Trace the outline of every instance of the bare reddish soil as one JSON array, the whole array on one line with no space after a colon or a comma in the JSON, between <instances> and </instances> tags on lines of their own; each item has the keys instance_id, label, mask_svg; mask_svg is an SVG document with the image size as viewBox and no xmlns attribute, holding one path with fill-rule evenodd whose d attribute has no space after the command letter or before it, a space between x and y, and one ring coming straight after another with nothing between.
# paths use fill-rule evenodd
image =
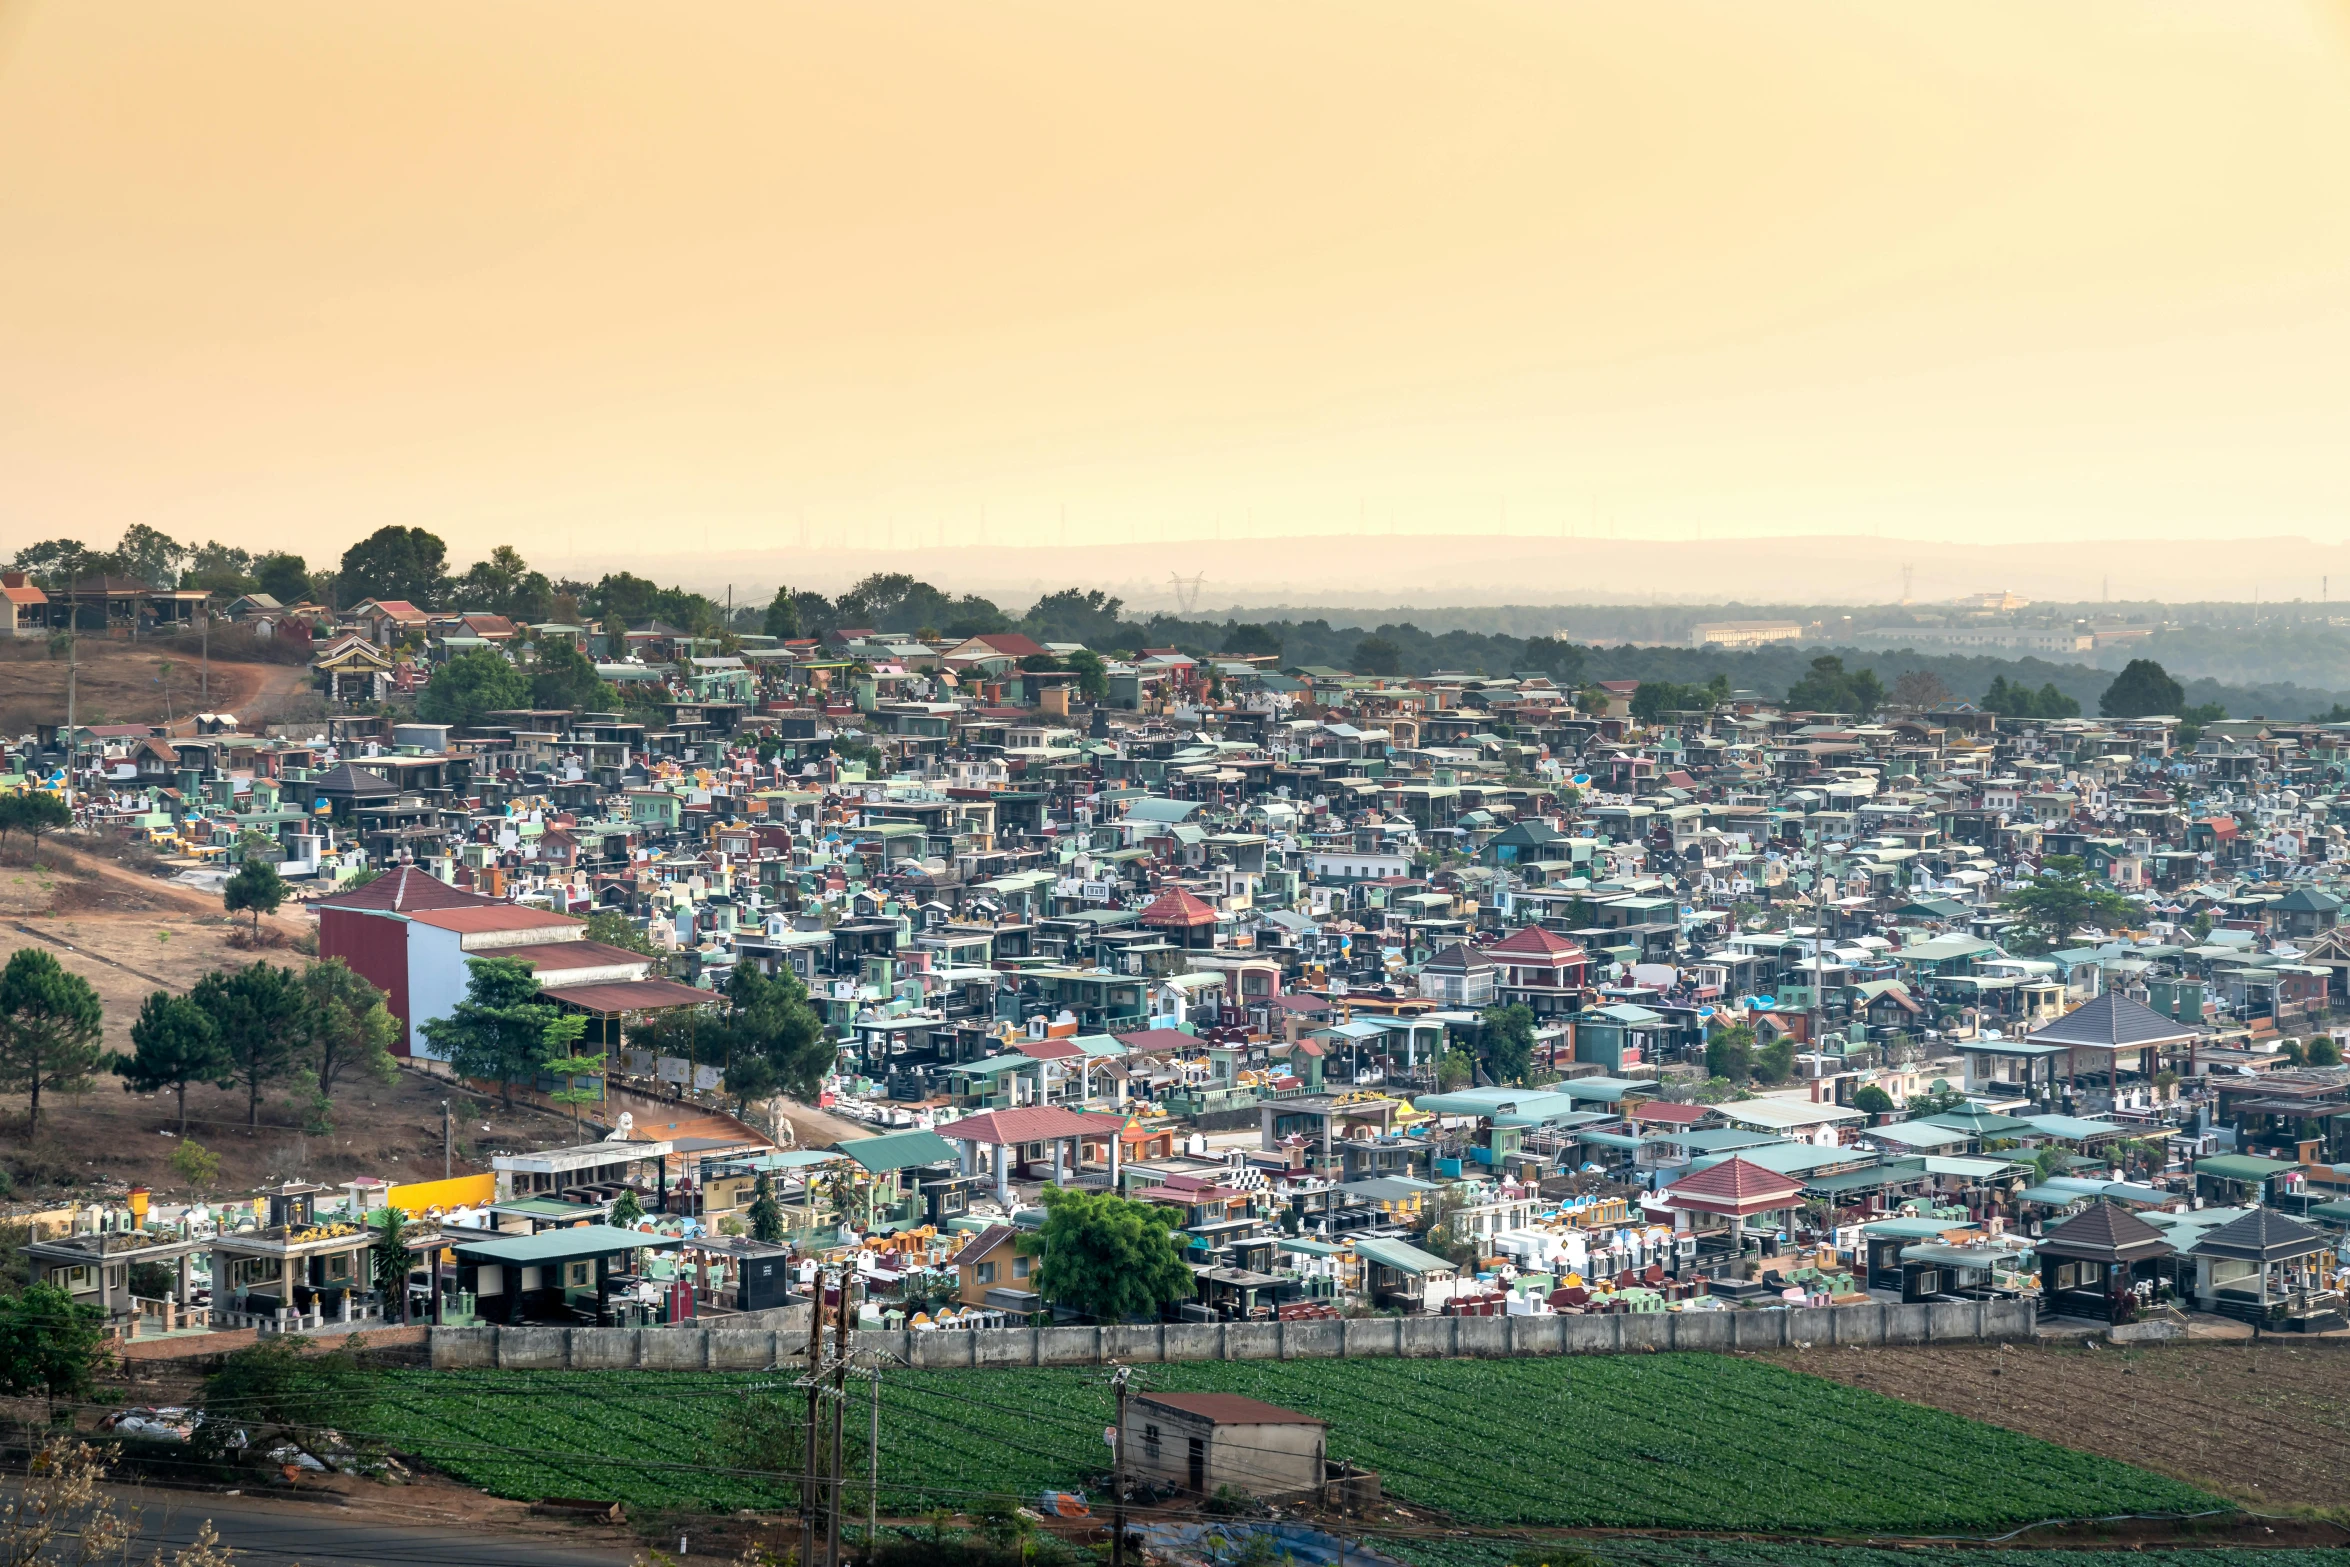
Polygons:
<instances>
[{"instance_id":1,"label":"bare reddish soil","mask_svg":"<svg viewBox=\"0 0 2350 1567\"><path fill-rule=\"evenodd\" d=\"M1948 1411L2171 1475L2261 1510L2350 1506L2350 1475L2341 1458L2350 1432L2350 1343L2269 1338L2257 1345L2248 1340L2124 1349L2075 1345L1816 1349L1770 1355L1788 1367Z\"/></svg>"}]
</instances>

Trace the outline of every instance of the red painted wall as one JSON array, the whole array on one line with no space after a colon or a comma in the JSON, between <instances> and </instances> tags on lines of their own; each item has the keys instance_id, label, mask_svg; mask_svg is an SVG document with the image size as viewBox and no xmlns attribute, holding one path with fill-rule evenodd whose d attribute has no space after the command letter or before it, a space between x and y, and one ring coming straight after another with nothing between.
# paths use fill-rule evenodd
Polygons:
<instances>
[{"instance_id":1,"label":"red painted wall","mask_svg":"<svg viewBox=\"0 0 2350 1567\"><path fill-rule=\"evenodd\" d=\"M319 910L319 957L342 959L356 972L385 993L387 1009L401 1021L400 1035L391 1048L399 1056L413 1055L410 1025L407 949L408 924L404 919L358 910L323 908Z\"/></svg>"}]
</instances>

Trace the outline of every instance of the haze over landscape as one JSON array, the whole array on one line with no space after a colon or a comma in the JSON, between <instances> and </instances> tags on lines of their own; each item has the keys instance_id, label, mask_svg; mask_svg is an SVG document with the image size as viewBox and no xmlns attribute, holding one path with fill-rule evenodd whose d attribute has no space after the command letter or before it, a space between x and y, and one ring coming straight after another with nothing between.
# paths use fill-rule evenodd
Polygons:
<instances>
[{"instance_id":1,"label":"haze over landscape","mask_svg":"<svg viewBox=\"0 0 2350 1567\"><path fill-rule=\"evenodd\" d=\"M0 0L0 1567L538 1567L2144 1567L2350 1567L2350 531L2350 0L398 0Z\"/></svg>"},{"instance_id":2,"label":"haze over landscape","mask_svg":"<svg viewBox=\"0 0 2350 1567\"><path fill-rule=\"evenodd\" d=\"M1878 537L1861 571L1802 552L1818 598L1884 598L1906 541L1955 547L1948 592L2000 586L1980 552L2022 546L1996 574L2031 592L2095 598L2103 571L2033 555L2051 541L2123 541L2132 595L2317 596L2321 572L2282 543L2251 564L2221 552L2242 537L2342 541L2350 482L2339 455L2350 381L2350 88L2343 9L2296 0L2154 3L1574 7L1516 3L1141 7L1030 0L980 7L782 7L717 0L659 20L621 3L75 6L17 1L0 18L0 544L152 527L326 558L383 523L429 525L467 559L507 541L563 569L648 560L715 588L725 574L690 555L786 552L843 584L870 560L970 546L965 582L1164 579L1152 544L1458 533L1495 537L1469 554L1285 547L1266 587L1290 594L1390 566L1451 598L1485 562L1555 577L1539 597L1725 593L1791 566L1786 550L1722 551L1723 539ZM1657 553L1555 548L1592 537L1700 546ZM984 566L988 549L1107 549ZM1238 592L1243 567L1199 565Z\"/></svg>"}]
</instances>

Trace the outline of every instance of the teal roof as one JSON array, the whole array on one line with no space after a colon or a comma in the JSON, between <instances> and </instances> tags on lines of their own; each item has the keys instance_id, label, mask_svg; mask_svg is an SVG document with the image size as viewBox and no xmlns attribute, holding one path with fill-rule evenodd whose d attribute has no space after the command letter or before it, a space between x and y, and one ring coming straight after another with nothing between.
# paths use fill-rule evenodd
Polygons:
<instances>
[{"instance_id":1,"label":"teal roof","mask_svg":"<svg viewBox=\"0 0 2350 1567\"><path fill-rule=\"evenodd\" d=\"M1912 1218L1898 1218L1867 1222L1860 1227L1862 1235L1898 1239L1920 1239L1937 1238L1949 1230L1965 1226L1949 1221Z\"/></svg>"},{"instance_id":2,"label":"teal roof","mask_svg":"<svg viewBox=\"0 0 2350 1567\"><path fill-rule=\"evenodd\" d=\"M1563 1083L1544 1089L1472 1088L1451 1093L1423 1095L1413 1101L1413 1107L1424 1114L1489 1117L1502 1125L1528 1125L1579 1112L1581 1100L1599 1095L1576 1094L1573 1083ZM1620 1088L1611 1097L1621 1098Z\"/></svg>"},{"instance_id":3,"label":"teal roof","mask_svg":"<svg viewBox=\"0 0 2350 1567\"><path fill-rule=\"evenodd\" d=\"M2058 1115L2037 1115L2024 1118L2038 1134L2064 1140L2084 1140L2092 1137L2125 1133L2130 1129L2119 1123Z\"/></svg>"},{"instance_id":4,"label":"teal roof","mask_svg":"<svg viewBox=\"0 0 2350 1567\"><path fill-rule=\"evenodd\" d=\"M473 1241L456 1238L460 1232L446 1231L443 1236L464 1261L518 1265L532 1265L573 1260L625 1250L674 1248L682 1244L676 1237L600 1224L546 1230L531 1236L500 1236Z\"/></svg>"},{"instance_id":5,"label":"teal roof","mask_svg":"<svg viewBox=\"0 0 2350 1567\"><path fill-rule=\"evenodd\" d=\"M1733 1157L1778 1174L1800 1177L1829 1165L1846 1164L1867 1156L1851 1148L1839 1146L1822 1147L1806 1143L1788 1142L1739 1150L1734 1154L1722 1154L1692 1160L1691 1170L1706 1168Z\"/></svg>"},{"instance_id":6,"label":"teal roof","mask_svg":"<svg viewBox=\"0 0 2350 1567\"><path fill-rule=\"evenodd\" d=\"M1964 1144L1973 1136L1972 1132L1920 1121L1912 1121L1870 1128L1860 1135L1919 1149L1938 1149Z\"/></svg>"},{"instance_id":7,"label":"teal roof","mask_svg":"<svg viewBox=\"0 0 2350 1567\"><path fill-rule=\"evenodd\" d=\"M2264 1181L2278 1174L2300 1168L2296 1163L2245 1155L2216 1155L2197 1160L2194 1167L2196 1175L2211 1175L2219 1178L2242 1181Z\"/></svg>"},{"instance_id":8,"label":"teal roof","mask_svg":"<svg viewBox=\"0 0 2350 1567\"><path fill-rule=\"evenodd\" d=\"M1357 1255L1372 1262L1414 1274L1455 1270L1455 1265L1446 1259L1429 1253L1398 1240L1365 1238L1356 1240L1354 1246Z\"/></svg>"},{"instance_id":9,"label":"teal roof","mask_svg":"<svg viewBox=\"0 0 2350 1567\"><path fill-rule=\"evenodd\" d=\"M1039 1066L1040 1062L1033 1058L1015 1054L987 1058L980 1061L961 1064L944 1069L951 1075L975 1077L995 1077L1019 1070Z\"/></svg>"},{"instance_id":10,"label":"teal roof","mask_svg":"<svg viewBox=\"0 0 2350 1567\"><path fill-rule=\"evenodd\" d=\"M1874 1190L1926 1177L1927 1173L1921 1160L1909 1159L1892 1161L1862 1169L1806 1178L1805 1189L1810 1192L1831 1195L1854 1191Z\"/></svg>"},{"instance_id":11,"label":"teal roof","mask_svg":"<svg viewBox=\"0 0 2350 1567\"><path fill-rule=\"evenodd\" d=\"M916 1129L845 1141L839 1145L837 1150L870 1172L883 1173L916 1166L957 1162L957 1149L933 1131Z\"/></svg>"}]
</instances>

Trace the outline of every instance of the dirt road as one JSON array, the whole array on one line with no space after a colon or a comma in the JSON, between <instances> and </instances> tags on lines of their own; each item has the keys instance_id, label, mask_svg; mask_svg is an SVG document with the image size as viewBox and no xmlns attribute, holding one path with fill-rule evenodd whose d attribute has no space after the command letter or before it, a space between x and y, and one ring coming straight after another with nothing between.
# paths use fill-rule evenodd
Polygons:
<instances>
[{"instance_id":1,"label":"dirt road","mask_svg":"<svg viewBox=\"0 0 2350 1567\"><path fill-rule=\"evenodd\" d=\"M265 718L292 705L312 686L306 664L246 663L214 658L209 669L210 696L204 695L202 664L194 648L153 642L111 642L85 637L76 652L75 716L81 723L156 723L202 710L236 712L244 719ZM0 644L0 735L14 736L42 723L63 722L67 706L67 664L48 657L45 644L27 639Z\"/></svg>"}]
</instances>

